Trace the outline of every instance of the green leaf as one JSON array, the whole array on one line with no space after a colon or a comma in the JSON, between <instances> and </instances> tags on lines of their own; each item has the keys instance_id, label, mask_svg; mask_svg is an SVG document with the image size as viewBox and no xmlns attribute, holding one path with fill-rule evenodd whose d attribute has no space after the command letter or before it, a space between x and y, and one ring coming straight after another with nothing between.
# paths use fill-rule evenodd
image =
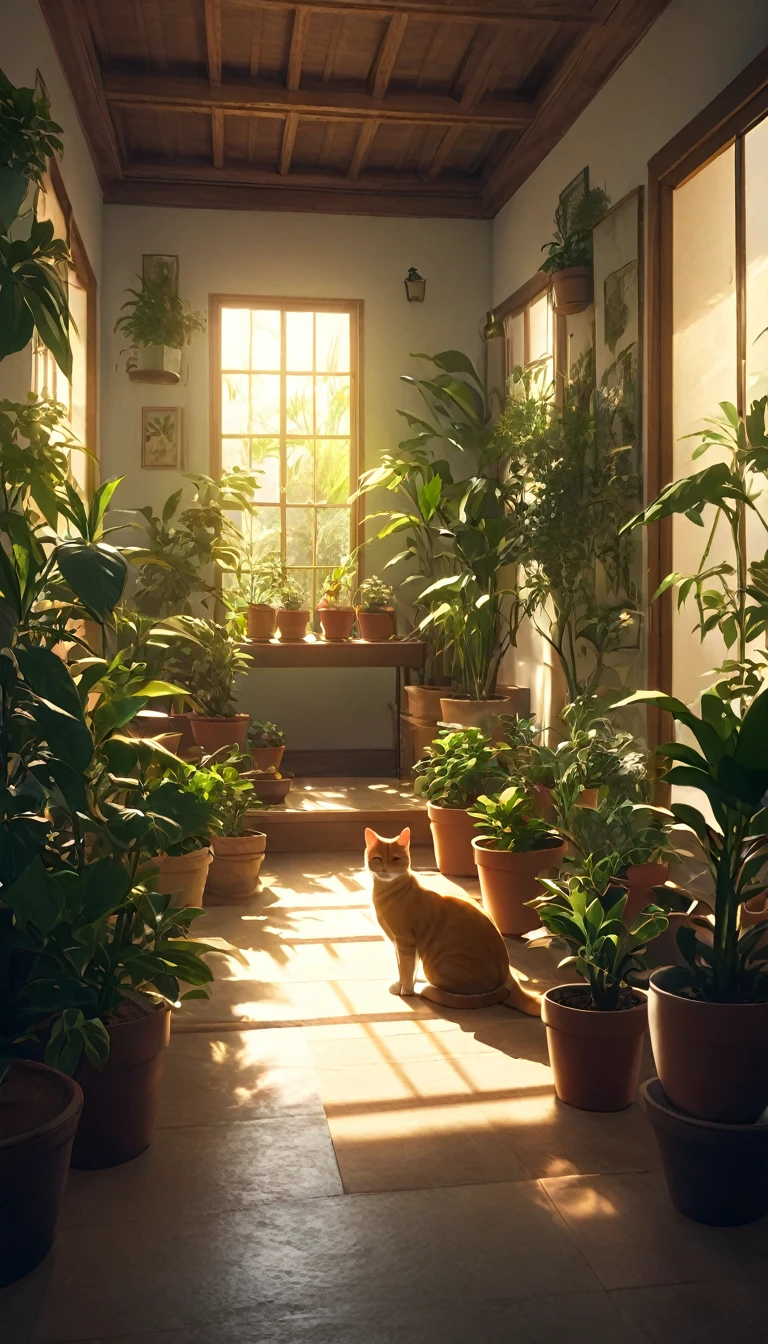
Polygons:
<instances>
[{"instance_id":1,"label":"green leaf","mask_svg":"<svg viewBox=\"0 0 768 1344\"><path fill-rule=\"evenodd\" d=\"M34 927L44 936L48 935L59 920L64 908L64 898L60 886L45 868L40 857L36 856L20 876L8 887L3 887L2 898L13 912L21 927Z\"/></svg>"},{"instance_id":2,"label":"green leaf","mask_svg":"<svg viewBox=\"0 0 768 1344\"><path fill-rule=\"evenodd\" d=\"M94 545L81 541L70 541L59 544L56 551L56 560L63 577L92 616L101 623L105 623L122 596L127 570L126 562L119 552L105 543Z\"/></svg>"}]
</instances>

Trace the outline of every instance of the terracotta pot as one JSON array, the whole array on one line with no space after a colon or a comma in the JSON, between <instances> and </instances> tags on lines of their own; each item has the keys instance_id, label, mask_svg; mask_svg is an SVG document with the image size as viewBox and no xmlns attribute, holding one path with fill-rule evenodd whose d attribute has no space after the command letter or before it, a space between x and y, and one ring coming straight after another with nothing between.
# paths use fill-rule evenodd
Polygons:
<instances>
[{"instance_id":1,"label":"terracotta pot","mask_svg":"<svg viewBox=\"0 0 768 1344\"><path fill-rule=\"evenodd\" d=\"M415 720L409 715L401 713L400 719L401 725L410 735L410 755L406 758L410 761L416 761L422 758L437 737L439 730L437 723L429 724Z\"/></svg>"},{"instance_id":2,"label":"terracotta pot","mask_svg":"<svg viewBox=\"0 0 768 1344\"><path fill-rule=\"evenodd\" d=\"M283 745L272 747L248 748L248 755L252 758L254 770L259 771L268 770L272 767L279 769L285 749Z\"/></svg>"},{"instance_id":3,"label":"terracotta pot","mask_svg":"<svg viewBox=\"0 0 768 1344\"><path fill-rule=\"evenodd\" d=\"M305 639L310 618L310 612L306 610L297 611L280 608L277 612L277 624L282 640L288 642L298 642Z\"/></svg>"},{"instance_id":4,"label":"terracotta pot","mask_svg":"<svg viewBox=\"0 0 768 1344\"><path fill-rule=\"evenodd\" d=\"M329 641L346 641L350 637L355 623L356 615L354 608L348 607L318 607L317 612L323 632L324 640Z\"/></svg>"},{"instance_id":5,"label":"terracotta pot","mask_svg":"<svg viewBox=\"0 0 768 1344\"><path fill-rule=\"evenodd\" d=\"M254 794L261 802L271 805L280 804L284 802L290 790L292 781L291 777L285 778L277 778L269 773L261 776L255 773L248 773L247 777L252 781Z\"/></svg>"},{"instance_id":6,"label":"terracotta pot","mask_svg":"<svg viewBox=\"0 0 768 1344\"><path fill-rule=\"evenodd\" d=\"M683 1115L671 1106L658 1079L651 1079L642 1086L642 1095L648 1118L654 1130L672 1203L679 1212L694 1221L716 1226L736 1226L755 1221L768 1213L768 1122L745 1125L715 1123Z\"/></svg>"},{"instance_id":7,"label":"terracotta pot","mask_svg":"<svg viewBox=\"0 0 768 1344\"><path fill-rule=\"evenodd\" d=\"M571 267L552 274L553 304L555 311L558 315L572 315L583 311L591 304L593 297L593 277L590 267Z\"/></svg>"},{"instance_id":8,"label":"terracotta pot","mask_svg":"<svg viewBox=\"0 0 768 1344\"><path fill-rule=\"evenodd\" d=\"M446 694L446 687L430 686L424 686L413 684L403 685L403 693L407 712L413 721L426 725L436 725L442 718L441 700Z\"/></svg>"},{"instance_id":9,"label":"terracotta pot","mask_svg":"<svg viewBox=\"0 0 768 1344\"><path fill-rule=\"evenodd\" d=\"M259 873L264 859L266 847L266 837L264 833L251 831L236 837L215 836L212 841L213 861L209 869L206 887L206 902L210 897L222 904L228 899L236 900L250 897L256 891Z\"/></svg>"},{"instance_id":10,"label":"terracotta pot","mask_svg":"<svg viewBox=\"0 0 768 1344\"><path fill-rule=\"evenodd\" d=\"M654 972L649 981L649 1017L651 1038L657 1071L665 1094L673 1107L695 1118L726 1124L753 1124L768 1105L768 1071L764 1064L768 1047L768 1003L746 1004L716 1004L686 999L673 991L681 982L681 973L676 967L668 967Z\"/></svg>"},{"instance_id":11,"label":"terracotta pot","mask_svg":"<svg viewBox=\"0 0 768 1344\"><path fill-rule=\"evenodd\" d=\"M555 807L553 797L553 791L549 786L534 784L530 789L535 805L537 815L541 816L544 820L551 821L555 819ZM581 807L591 808L597 805L599 791L595 789L584 789L574 805Z\"/></svg>"},{"instance_id":12,"label":"terracotta pot","mask_svg":"<svg viewBox=\"0 0 768 1344\"><path fill-rule=\"evenodd\" d=\"M638 1085L647 1020L646 996L639 989L632 992L643 999L642 1004L618 1011L602 1011L572 1007L557 1000L564 992L584 988L584 982L556 987L546 992L542 1000L542 1019L546 1027L548 1047L556 1094L562 1102L583 1110L606 1112L623 1110L633 1102Z\"/></svg>"},{"instance_id":13,"label":"terracotta pot","mask_svg":"<svg viewBox=\"0 0 768 1344\"><path fill-rule=\"evenodd\" d=\"M624 921L628 926L632 923L646 906L657 901L651 888L665 884L669 874L669 863L644 863L627 867L625 876L627 887L627 904L625 908Z\"/></svg>"},{"instance_id":14,"label":"terracotta pot","mask_svg":"<svg viewBox=\"0 0 768 1344\"><path fill-rule=\"evenodd\" d=\"M553 836L550 842L538 849L526 852L508 851L492 848L488 839L475 835L471 842L480 888L483 905L502 933L508 936L519 936L540 926L540 919L535 911L526 907L526 903L543 893L538 881L538 875L547 875L558 871L565 856L566 846L559 836Z\"/></svg>"},{"instance_id":15,"label":"terracotta pot","mask_svg":"<svg viewBox=\"0 0 768 1344\"><path fill-rule=\"evenodd\" d=\"M472 846L472 840L475 834L474 823L466 809L443 807L428 801L427 807L437 866L442 875L453 876L476 877L476 871Z\"/></svg>"},{"instance_id":16,"label":"terracotta pot","mask_svg":"<svg viewBox=\"0 0 768 1344\"><path fill-rule=\"evenodd\" d=\"M245 750L248 729L250 722L250 716L244 712L231 716L207 716L195 714L190 715L190 726L195 743L208 755L213 753L224 747L237 745L241 750Z\"/></svg>"},{"instance_id":17,"label":"terracotta pot","mask_svg":"<svg viewBox=\"0 0 768 1344\"><path fill-rule=\"evenodd\" d=\"M158 893L167 894L173 897L171 904L175 908L202 907L207 875L212 858L210 847L206 846L181 855L161 855L154 861L160 871L155 885Z\"/></svg>"},{"instance_id":18,"label":"terracotta pot","mask_svg":"<svg viewBox=\"0 0 768 1344\"><path fill-rule=\"evenodd\" d=\"M396 636L396 614L394 608L390 608L380 611L364 611L357 607L357 620L361 638L371 642L379 642L391 639Z\"/></svg>"},{"instance_id":19,"label":"terracotta pot","mask_svg":"<svg viewBox=\"0 0 768 1344\"><path fill-rule=\"evenodd\" d=\"M249 603L247 610L247 635L249 640L260 642L268 642L276 632L277 614L274 608L266 604L259 604Z\"/></svg>"},{"instance_id":20,"label":"terracotta pot","mask_svg":"<svg viewBox=\"0 0 768 1344\"><path fill-rule=\"evenodd\" d=\"M191 714L186 712L178 714L174 713L169 716L170 722L170 730L182 734L178 749L178 754L183 755L196 746L191 725Z\"/></svg>"},{"instance_id":21,"label":"terracotta pot","mask_svg":"<svg viewBox=\"0 0 768 1344\"><path fill-rule=\"evenodd\" d=\"M0 1287L4 1287L31 1271L45 1257L52 1243L66 1184L73 1141L83 1103L82 1090L74 1080L55 1070L36 1062L18 1061L12 1064L7 1078L0 1089Z\"/></svg>"},{"instance_id":22,"label":"terracotta pot","mask_svg":"<svg viewBox=\"0 0 768 1344\"><path fill-rule=\"evenodd\" d=\"M136 1017L107 1025L111 1046L108 1062L103 1070L98 1070L82 1057L74 1076L82 1088L84 1099L83 1110L72 1153L72 1166L79 1169L110 1167L130 1160L146 1150L152 1141L159 1103L159 1094L164 1065L164 1052L170 1040L170 1009L165 1005Z\"/></svg>"},{"instance_id":23,"label":"terracotta pot","mask_svg":"<svg viewBox=\"0 0 768 1344\"><path fill-rule=\"evenodd\" d=\"M132 720L122 729L128 736L143 738L156 738L160 734L167 734L175 731L173 724L173 716L165 712L151 709L145 709L138 712Z\"/></svg>"},{"instance_id":24,"label":"terracotta pot","mask_svg":"<svg viewBox=\"0 0 768 1344\"><path fill-rule=\"evenodd\" d=\"M511 694L483 700L447 696L441 698L441 707L442 717L445 722L459 725L463 727L478 727L495 741L501 740L503 736L503 728L496 721L500 715L514 715L519 712L516 699ZM528 696L527 688L516 688Z\"/></svg>"}]
</instances>

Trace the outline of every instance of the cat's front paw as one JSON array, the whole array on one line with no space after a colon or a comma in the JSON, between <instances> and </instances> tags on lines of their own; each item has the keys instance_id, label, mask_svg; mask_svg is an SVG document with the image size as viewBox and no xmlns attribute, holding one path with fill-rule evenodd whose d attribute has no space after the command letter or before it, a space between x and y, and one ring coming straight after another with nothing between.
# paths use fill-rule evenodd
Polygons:
<instances>
[{"instance_id":1,"label":"cat's front paw","mask_svg":"<svg viewBox=\"0 0 768 1344\"><path fill-rule=\"evenodd\" d=\"M389 992L394 995L399 996L401 995L401 986L399 981L392 983L389 987Z\"/></svg>"}]
</instances>

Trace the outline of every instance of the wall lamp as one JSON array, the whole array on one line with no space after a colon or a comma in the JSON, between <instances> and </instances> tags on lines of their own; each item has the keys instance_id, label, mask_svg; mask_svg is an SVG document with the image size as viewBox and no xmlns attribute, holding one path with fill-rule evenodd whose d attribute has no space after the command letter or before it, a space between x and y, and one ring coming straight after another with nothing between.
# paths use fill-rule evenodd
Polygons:
<instances>
[{"instance_id":1,"label":"wall lamp","mask_svg":"<svg viewBox=\"0 0 768 1344\"><path fill-rule=\"evenodd\" d=\"M416 268L410 267L404 282L405 289L408 302L415 302L420 303L424 301L426 288L426 280L421 276Z\"/></svg>"}]
</instances>

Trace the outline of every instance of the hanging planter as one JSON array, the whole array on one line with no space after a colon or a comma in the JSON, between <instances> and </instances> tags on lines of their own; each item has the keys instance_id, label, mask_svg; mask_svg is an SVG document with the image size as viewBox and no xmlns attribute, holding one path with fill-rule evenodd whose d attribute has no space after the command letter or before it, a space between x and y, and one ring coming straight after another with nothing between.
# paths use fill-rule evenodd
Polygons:
<instances>
[{"instance_id":1,"label":"hanging planter","mask_svg":"<svg viewBox=\"0 0 768 1344\"><path fill-rule=\"evenodd\" d=\"M129 378L133 382L167 385L177 384L180 380L182 351L177 347L154 344L135 348L126 366Z\"/></svg>"},{"instance_id":2,"label":"hanging planter","mask_svg":"<svg viewBox=\"0 0 768 1344\"><path fill-rule=\"evenodd\" d=\"M126 291L132 296L122 305L121 314L113 330L122 332L131 343L131 353L126 367L130 381L167 385L179 383L181 373L182 347L191 341L193 335L206 329L206 319L203 314L191 312L177 294L177 272L166 259L157 257L149 271L139 278L139 288Z\"/></svg>"},{"instance_id":3,"label":"hanging planter","mask_svg":"<svg viewBox=\"0 0 768 1344\"><path fill-rule=\"evenodd\" d=\"M593 302L593 277L591 267L568 267L552 274L552 285L553 305L556 315L573 315L583 311Z\"/></svg>"}]
</instances>

